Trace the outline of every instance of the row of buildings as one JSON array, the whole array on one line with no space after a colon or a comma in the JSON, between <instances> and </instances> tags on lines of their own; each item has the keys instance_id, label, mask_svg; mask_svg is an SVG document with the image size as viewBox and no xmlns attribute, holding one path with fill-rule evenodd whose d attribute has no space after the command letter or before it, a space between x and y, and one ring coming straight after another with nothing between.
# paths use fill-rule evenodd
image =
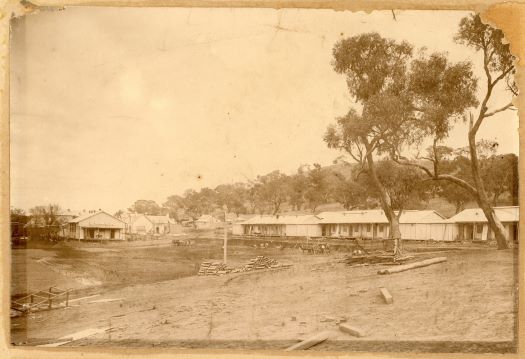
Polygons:
<instances>
[{"instance_id":1,"label":"row of buildings","mask_svg":"<svg viewBox=\"0 0 525 359\"><path fill-rule=\"evenodd\" d=\"M284 215L278 216L256 215L249 218L243 216L231 221L233 234L241 236L333 238L374 238L381 239L389 237L389 222L382 210L355 210L351 211L323 212L315 215ZM400 229L403 240L433 240L442 241L465 240L483 241L492 240L494 236L481 209L466 209L448 219L433 210L405 210L400 215ZM102 211L91 213L85 213L70 219L63 230L65 237L77 239L109 239L120 240L125 239L126 234L153 234L160 235L178 233L182 230L181 226L168 216L152 216L140 214L125 214L118 218ZM507 231L511 240L517 240L518 236L519 206L496 207L495 212ZM195 222L198 229L212 229L225 224L214 217L205 215Z\"/></svg>"},{"instance_id":2,"label":"row of buildings","mask_svg":"<svg viewBox=\"0 0 525 359\"><path fill-rule=\"evenodd\" d=\"M357 210L353 211L323 212L315 215L256 216L244 221L233 223L233 234L244 236L257 236L347 238L374 238L381 239L389 237L389 223L386 216L382 210ZM458 240L491 241L495 236L489 228L487 220L481 209L475 208L465 210L448 219L433 210L406 210L401 213L400 219L400 228L402 239L413 240L428 240L449 241ZM500 219L509 235L509 239L515 241L518 237L519 207L515 206L495 208L496 216Z\"/></svg>"}]
</instances>

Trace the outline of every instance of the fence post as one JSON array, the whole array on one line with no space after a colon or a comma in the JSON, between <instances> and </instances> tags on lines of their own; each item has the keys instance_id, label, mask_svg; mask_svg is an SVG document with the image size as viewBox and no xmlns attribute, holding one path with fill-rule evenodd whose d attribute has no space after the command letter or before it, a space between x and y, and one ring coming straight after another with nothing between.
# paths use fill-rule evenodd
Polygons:
<instances>
[{"instance_id":1,"label":"fence post","mask_svg":"<svg viewBox=\"0 0 525 359\"><path fill-rule=\"evenodd\" d=\"M34 302L34 298L32 293L30 296L30 303L33 304Z\"/></svg>"}]
</instances>

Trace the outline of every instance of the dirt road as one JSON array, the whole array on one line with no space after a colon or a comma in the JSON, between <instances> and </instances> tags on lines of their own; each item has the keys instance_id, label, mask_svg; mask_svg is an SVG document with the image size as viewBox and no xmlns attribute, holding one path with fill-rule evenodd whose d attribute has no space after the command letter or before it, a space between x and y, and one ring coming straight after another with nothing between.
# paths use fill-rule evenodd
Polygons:
<instances>
[{"instance_id":1,"label":"dirt road","mask_svg":"<svg viewBox=\"0 0 525 359\"><path fill-rule=\"evenodd\" d=\"M396 350L396 343L411 342L400 346L415 350L414 342L429 343L456 341L447 347L434 345L435 351L462 350L461 342L472 350L505 351L513 349L516 312L515 301L517 290L514 286L515 255L512 251L480 250L463 250L439 253L448 257L448 262L387 276L376 275L376 271L384 266L374 266L351 268L336 261L334 256L314 256L290 254L288 259L294 262L293 268L280 270L207 277L192 276L169 281L145 284L136 284L103 292L101 299L124 298L118 301L99 303L78 302L76 307L39 313L27 318L14 318L12 328L13 342L29 342L61 337L88 328L113 327L111 331L66 345L101 345L203 347L241 347L281 349L302 338L323 330L331 331L331 338L315 350L334 350L351 347L358 351L366 343L393 343L389 350ZM365 331L367 336L356 340L337 330L336 320L342 318ZM379 287L387 287L395 299L393 304L385 304L379 294Z\"/></svg>"}]
</instances>

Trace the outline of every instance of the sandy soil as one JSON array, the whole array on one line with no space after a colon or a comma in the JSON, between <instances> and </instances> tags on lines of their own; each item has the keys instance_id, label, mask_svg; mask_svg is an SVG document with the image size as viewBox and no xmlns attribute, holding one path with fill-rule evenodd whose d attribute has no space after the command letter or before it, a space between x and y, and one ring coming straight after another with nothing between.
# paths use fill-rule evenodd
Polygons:
<instances>
[{"instance_id":1,"label":"sandy soil","mask_svg":"<svg viewBox=\"0 0 525 359\"><path fill-rule=\"evenodd\" d=\"M511 251L481 250L463 250L418 254L422 259L437 256L448 256L448 262L387 276L376 275L377 270L385 266L350 267L336 261L342 254L322 255L304 255L292 250L277 251L268 249L264 254L295 265L290 269L275 270L207 277L188 276L174 280L130 283L126 286L103 287L99 299L125 298L119 301L103 303L89 303L92 299L76 302L74 307L37 313L12 320L12 343L28 343L57 338L88 328L112 327L111 331L73 342L68 345L212 347L241 347L282 349L300 339L324 330L331 331L330 339L313 350L416 350L445 351L513 351L514 343L517 289L514 284L515 268L515 253ZM352 325L360 328L367 333L366 337L355 339L339 331L334 319L344 318ZM231 257L240 262L262 252L248 247L240 248ZM393 304L384 304L379 292L380 287L387 287L395 299ZM151 274L157 268L143 268ZM103 255L123 255L109 251ZM216 247L210 257L218 255ZM132 257L148 257L146 253ZM102 253L85 252L98 256Z\"/></svg>"}]
</instances>

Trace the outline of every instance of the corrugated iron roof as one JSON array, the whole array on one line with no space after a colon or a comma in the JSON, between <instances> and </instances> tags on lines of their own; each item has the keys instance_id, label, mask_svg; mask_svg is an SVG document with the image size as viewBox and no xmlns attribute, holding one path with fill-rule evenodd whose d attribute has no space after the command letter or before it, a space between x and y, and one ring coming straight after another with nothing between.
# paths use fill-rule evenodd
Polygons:
<instances>
[{"instance_id":1,"label":"corrugated iron roof","mask_svg":"<svg viewBox=\"0 0 525 359\"><path fill-rule=\"evenodd\" d=\"M98 212L90 213L86 213L82 215L68 221L70 223L78 223L87 219L93 216L103 213L123 223L125 223L125 222L118 218L113 216L110 214L104 211L96 211Z\"/></svg>"},{"instance_id":2,"label":"corrugated iron roof","mask_svg":"<svg viewBox=\"0 0 525 359\"><path fill-rule=\"evenodd\" d=\"M470 209L466 209L452 217L447 220L447 222L452 223L464 223L483 222L487 222L486 217L483 212L480 208L474 208ZM507 206L505 207L494 207L495 214L501 222L519 222L519 206Z\"/></svg>"},{"instance_id":3,"label":"corrugated iron roof","mask_svg":"<svg viewBox=\"0 0 525 359\"><path fill-rule=\"evenodd\" d=\"M434 210L405 210L401 215L400 222L405 224L420 223L442 223L446 218Z\"/></svg>"},{"instance_id":4,"label":"corrugated iron roof","mask_svg":"<svg viewBox=\"0 0 525 359\"><path fill-rule=\"evenodd\" d=\"M323 212L317 215L321 218L320 223L325 224L352 223L388 223L387 218L382 210L356 210L352 211Z\"/></svg>"},{"instance_id":5,"label":"corrugated iron roof","mask_svg":"<svg viewBox=\"0 0 525 359\"><path fill-rule=\"evenodd\" d=\"M356 210L352 211L324 212L317 215L323 219L319 223L326 224L346 223L350 224L355 223L380 223L387 224L388 220L383 210ZM419 223L443 223L444 217L434 210L404 210L401 215L400 219L400 223L404 224Z\"/></svg>"}]
</instances>

